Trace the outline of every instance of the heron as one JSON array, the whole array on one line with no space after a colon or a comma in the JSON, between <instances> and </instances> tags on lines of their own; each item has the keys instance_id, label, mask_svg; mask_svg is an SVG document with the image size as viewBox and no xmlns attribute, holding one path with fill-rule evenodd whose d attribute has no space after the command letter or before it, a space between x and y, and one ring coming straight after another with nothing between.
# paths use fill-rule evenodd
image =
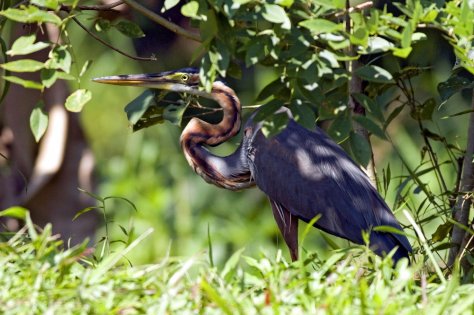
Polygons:
<instances>
[{"instance_id":1,"label":"heron","mask_svg":"<svg viewBox=\"0 0 474 315\"><path fill-rule=\"evenodd\" d=\"M216 102L222 109L223 115L220 122L212 124L193 116L183 130L180 139L181 147L191 168L206 181L219 187L235 191L257 186L269 199L274 217L293 261L298 260L298 220L312 223L316 228L357 244L365 244L363 235L364 231L369 233L369 248L381 257L392 252L394 264L403 257L408 258L412 248L396 218L363 171L340 146L336 143L319 127L309 130L297 123L287 108L282 106L278 111L288 117L288 122L285 128L276 135L267 138L262 131L262 123L255 119L256 110L244 126L242 140L235 152L225 157L214 155L208 148L225 142L233 137L239 132L241 125L241 103L234 90L221 79L214 80L210 93L200 88L199 68L186 68L178 70L148 74L131 74L102 77L94 79L95 82L125 86L135 86L187 94L210 99ZM318 215L318 220L311 222Z\"/></svg>"}]
</instances>

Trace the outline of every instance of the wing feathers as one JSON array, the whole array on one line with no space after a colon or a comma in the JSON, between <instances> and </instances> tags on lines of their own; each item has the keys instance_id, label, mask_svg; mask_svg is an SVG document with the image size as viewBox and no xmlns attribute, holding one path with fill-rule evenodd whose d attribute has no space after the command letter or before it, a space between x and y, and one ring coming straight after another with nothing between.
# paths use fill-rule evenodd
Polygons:
<instances>
[{"instance_id":1,"label":"wing feathers","mask_svg":"<svg viewBox=\"0 0 474 315\"><path fill-rule=\"evenodd\" d=\"M322 216L315 225L319 228L332 234L352 241L359 244L363 243L362 230L371 230L374 226L386 225L401 230L400 226L388 207L371 184L364 172L352 161L350 157L319 128L314 131L309 131L291 120L286 129L274 137L269 139L265 138L261 132L257 131L248 140L250 166L252 175L255 179L257 186L273 200L287 209L294 215L307 222L320 213ZM383 251L388 252L395 246L401 246L401 256L411 250L410 244L404 236L388 233L374 232L371 239L380 250L375 251L379 253Z\"/></svg>"}]
</instances>

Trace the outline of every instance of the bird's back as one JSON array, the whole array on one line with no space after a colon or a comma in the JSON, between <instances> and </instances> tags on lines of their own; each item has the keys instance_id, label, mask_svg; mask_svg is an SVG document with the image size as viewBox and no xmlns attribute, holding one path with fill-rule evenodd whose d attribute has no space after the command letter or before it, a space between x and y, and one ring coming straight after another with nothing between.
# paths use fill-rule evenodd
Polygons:
<instances>
[{"instance_id":1,"label":"bird's back","mask_svg":"<svg viewBox=\"0 0 474 315\"><path fill-rule=\"evenodd\" d=\"M286 128L276 136L267 139L260 130L260 125L251 121L246 124L246 137L250 169L258 187L273 200L279 203L302 220L308 222L319 214L321 215L315 226L329 233L363 245L362 231L369 231L378 226L388 226L402 231L401 227L364 172L352 160L341 147L334 142L319 127L312 131L306 129L290 119ZM405 236L394 233L372 231L370 235L370 246L378 254L390 252L395 246L400 246L394 257L395 261L408 255L412 248Z\"/></svg>"}]
</instances>

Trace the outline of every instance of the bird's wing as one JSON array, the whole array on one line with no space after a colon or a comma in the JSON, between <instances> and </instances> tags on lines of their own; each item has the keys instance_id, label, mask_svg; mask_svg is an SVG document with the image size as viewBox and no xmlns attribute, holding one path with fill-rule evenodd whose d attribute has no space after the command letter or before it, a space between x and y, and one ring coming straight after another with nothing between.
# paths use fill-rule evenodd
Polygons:
<instances>
[{"instance_id":1,"label":"bird's wing","mask_svg":"<svg viewBox=\"0 0 474 315\"><path fill-rule=\"evenodd\" d=\"M367 176L351 159L340 146L335 143L320 129L309 131L290 119L287 128L272 138L265 138L257 124L250 123L246 126L245 141L248 141L247 145L249 165L257 186L273 200L287 209L294 215L307 222L319 214L322 214L315 226L334 235L362 244L362 230L366 231L376 226L386 225L401 230L400 226L388 207L371 184ZM371 243L380 241L392 249L386 244L402 245L406 251L412 251L409 242L403 235L384 233L371 233L376 236L380 234L383 239L371 238Z\"/></svg>"}]
</instances>

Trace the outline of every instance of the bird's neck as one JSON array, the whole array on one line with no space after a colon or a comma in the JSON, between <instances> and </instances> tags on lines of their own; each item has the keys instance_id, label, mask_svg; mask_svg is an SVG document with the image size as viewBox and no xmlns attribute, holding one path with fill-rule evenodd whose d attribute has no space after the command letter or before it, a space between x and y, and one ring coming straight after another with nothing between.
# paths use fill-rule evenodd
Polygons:
<instances>
[{"instance_id":1,"label":"bird's neck","mask_svg":"<svg viewBox=\"0 0 474 315\"><path fill-rule=\"evenodd\" d=\"M211 124L196 118L191 119L181 135L181 144L187 160L191 167L202 177L208 182L227 189L236 190L246 188L253 185L251 181L250 171L246 162L245 149L243 143L232 155L225 157L218 157L207 150L204 145L215 146L222 143L236 135L240 129L241 121L240 111L241 107L240 102L233 90L220 82L215 82L211 93L212 97L223 109L223 119L217 124Z\"/></svg>"}]
</instances>

